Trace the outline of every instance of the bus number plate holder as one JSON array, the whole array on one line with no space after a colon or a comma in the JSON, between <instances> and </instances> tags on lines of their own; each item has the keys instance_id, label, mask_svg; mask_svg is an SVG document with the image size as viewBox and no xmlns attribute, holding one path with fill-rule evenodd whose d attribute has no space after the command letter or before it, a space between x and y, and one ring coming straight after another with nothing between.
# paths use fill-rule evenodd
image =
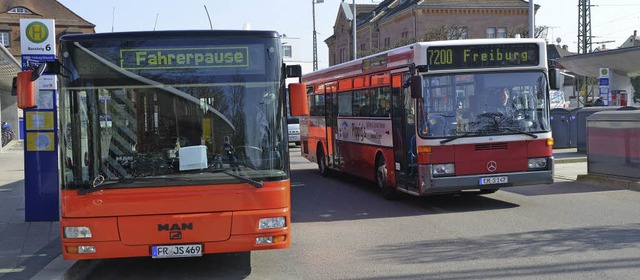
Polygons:
<instances>
[{"instance_id":1,"label":"bus number plate holder","mask_svg":"<svg viewBox=\"0 0 640 280\"><path fill-rule=\"evenodd\" d=\"M152 254L152 258L169 258L192 257L197 257L202 256L202 244L185 244L183 245L164 245L152 246L151 250Z\"/></svg>"},{"instance_id":2,"label":"bus number plate holder","mask_svg":"<svg viewBox=\"0 0 640 280\"><path fill-rule=\"evenodd\" d=\"M506 176L499 176L495 177L486 177L480 178L479 183L480 185L484 185L503 184L508 183L508 177Z\"/></svg>"}]
</instances>

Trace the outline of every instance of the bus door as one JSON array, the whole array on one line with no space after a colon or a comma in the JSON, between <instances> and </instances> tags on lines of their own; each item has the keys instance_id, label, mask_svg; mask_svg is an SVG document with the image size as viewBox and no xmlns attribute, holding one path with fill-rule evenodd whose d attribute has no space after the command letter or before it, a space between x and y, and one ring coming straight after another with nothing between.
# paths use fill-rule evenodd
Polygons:
<instances>
[{"instance_id":1,"label":"bus door","mask_svg":"<svg viewBox=\"0 0 640 280\"><path fill-rule=\"evenodd\" d=\"M328 164L335 168L340 168L340 159L339 146L337 140L336 133L338 132L337 119L337 99L338 95L335 91L329 92L327 91L325 95L326 121L326 135L328 151L331 163Z\"/></svg>"},{"instance_id":2,"label":"bus door","mask_svg":"<svg viewBox=\"0 0 640 280\"><path fill-rule=\"evenodd\" d=\"M394 165L396 177L396 185L400 188L410 191L418 192L417 179L417 158L415 144L415 103L411 96L409 88L402 88L402 83L409 78L409 74L397 74L392 77L392 123L394 156Z\"/></svg>"}]
</instances>

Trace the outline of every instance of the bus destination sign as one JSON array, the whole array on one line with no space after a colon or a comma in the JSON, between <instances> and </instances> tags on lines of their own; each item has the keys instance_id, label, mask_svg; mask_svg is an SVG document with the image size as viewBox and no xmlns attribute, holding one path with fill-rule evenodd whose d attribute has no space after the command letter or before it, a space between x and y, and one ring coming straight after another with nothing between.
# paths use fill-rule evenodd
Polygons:
<instances>
[{"instance_id":1,"label":"bus destination sign","mask_svg":"<svg viewBox=\"0 0 640 280\"><path fill-rule=\"evenodd\" d=\"M120 61L122 69L131 70L172 69L199 68L230 68L249 67L249 51L248 47L212 47L210 48L183 48L151 49L123 49L119 52L121 57Z\"/></svg>"},{"instance_id":2,"label":"bus destination sign","mask_svg":"<svg viewBox=\"0 0 640 280\"><path fill-rule=\"evenodd\" d=\"M519 44L502 44L480 45L450 46L435 46L427 48L427 62L429 70L447 70L460 69L483 68L492 68L522 66L537 66L539 63L539 45L534 43L521 43Z\"/></svg>"}]
</instances>

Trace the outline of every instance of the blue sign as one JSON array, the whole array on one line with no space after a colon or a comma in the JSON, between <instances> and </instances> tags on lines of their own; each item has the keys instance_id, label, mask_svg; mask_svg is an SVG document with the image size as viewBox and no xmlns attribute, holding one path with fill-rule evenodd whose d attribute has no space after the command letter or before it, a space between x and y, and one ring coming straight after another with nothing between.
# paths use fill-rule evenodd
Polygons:
<instances>
[{"instance_id":1,"label":"blue sign","mask_svg":"<svg viewBox=\"0 0 640 280\"><path fill-rule=\"evenodd\" d=\"M38 101L39 108L24 110L25 117L37 117L41 115L50 115L52 127L35 127L27 126L26 123L34 119L25 119L24 126L26 137L24 158L25 186L25 221L59 221L59 175L57 166L58 162L57 115L57 92L53 86L50 91L39 88L36 92L36 97ZM37 67L40 63L55 60L56 55L21 55L23 71Z\"/></svg>"},{"instance_id":2,"label":"blue sign","mask_svg":"<svg viewBox=\"0 0 640 280\"><path fill-rule=\"evenodd\" d=\"M23 55L21 56L22 60L22 70L24 71L38 66L41 62L55 61L56 57L55 55Z\"/></svg>"},{"instance_id":3,"label":"blue sign","mask_svg":"<svg viewBox=\"0 0 640 280\"><path fill-rule=\"evenodd\" d=\"M600 78L599 81L599 86L601 87L605 86L609 86L609 78Z\"/></svg>"}]
</instances>

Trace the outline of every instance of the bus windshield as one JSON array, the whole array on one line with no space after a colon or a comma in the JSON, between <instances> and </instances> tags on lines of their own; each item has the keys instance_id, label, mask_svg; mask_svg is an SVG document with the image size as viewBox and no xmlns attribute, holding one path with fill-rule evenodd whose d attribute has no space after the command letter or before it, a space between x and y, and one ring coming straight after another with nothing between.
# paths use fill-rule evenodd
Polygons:
<instances>
[{"instance_id":1,"label":"bus windshield","mask_svg":"<svg viewBox=\"0 0 640 280\"><path fill-rule=\"evenodd\" d=\"M540 71L522 71L524 72L476 73L454 74L430 76L424 76L425 95L421 101L420 111L418 115L420 126L417 131L422 138L432 138L453 137L467 135L505 134L546 132L550 130L550 124L547 109L547 100L548 88L545 75Z\"/></svg>"},{"instance_id":2,"label":"bus windshield","mask_svg":"<svg viewBox=\"0 0 640 280\"><path fill-rule=\"evenodd\" d=\"M117 37L110 40L83 40L70 36L61 38L63 61L62 90L60 96L62 175L63 188L74 189L96 187L101 184L116 183L124 187L208 185L254 181L282 180L288 178L288 168L283 153L286 149L281 91L282 85L280 47L276 38L258 38L195 36L188 38L138 38L133 34L125 38Z\"/></svg>"}]
</instances>

